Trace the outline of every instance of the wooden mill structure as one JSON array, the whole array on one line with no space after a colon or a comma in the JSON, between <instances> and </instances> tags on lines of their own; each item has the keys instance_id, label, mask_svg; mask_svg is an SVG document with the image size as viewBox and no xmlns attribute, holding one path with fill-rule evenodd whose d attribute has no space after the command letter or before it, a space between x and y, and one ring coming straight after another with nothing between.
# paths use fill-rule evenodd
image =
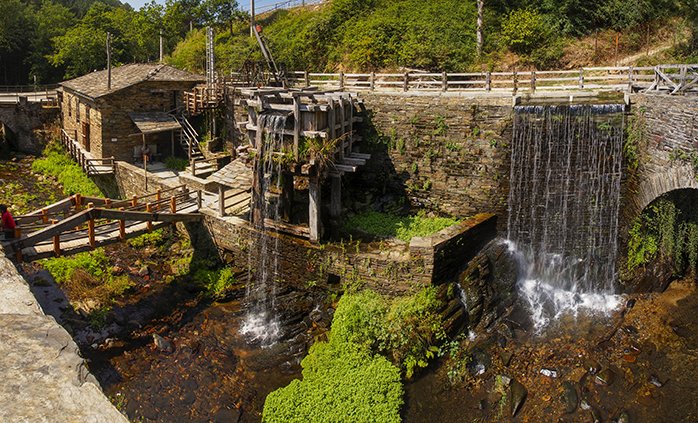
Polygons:
<instances>
[{"instance_id":1,"label":"wooden mill structure","mask_svg":"<svg viewBox=\"0 0 698 423\"><path fill-rule=\"evenodd\" d=\"M279 160L282 170L280 192L275 193L281 206L281 219L292 225L285 225L281 222L270 222L298 235L306 236L312 241L318 241L324 232L322 215L323 203L321 194L325 184L329 184L329 220L337 221L341 213L341 179L344 174L354 172L369 159L370 155L358 152L358 144L360 140L355 131L356 124L362 122L362 104L353 93L339 91L318 91L313 89L255 88L238 89L238 105L242 107L246 119L238 123L240 130L247 135L251 147L255 153L252 179L252 207L250 218L253 224L259 224L269 200L262 191L261 181L264 176L260 171L265 137L274 135L280 143L275 144L275 151L264 154ZM307 230L304 226L305 219L294 215L294 194L300 190L305 191L306 185L308 192ZM265 127L265 116L286 116L284 128Z\"/></svg>"}]
</instances>

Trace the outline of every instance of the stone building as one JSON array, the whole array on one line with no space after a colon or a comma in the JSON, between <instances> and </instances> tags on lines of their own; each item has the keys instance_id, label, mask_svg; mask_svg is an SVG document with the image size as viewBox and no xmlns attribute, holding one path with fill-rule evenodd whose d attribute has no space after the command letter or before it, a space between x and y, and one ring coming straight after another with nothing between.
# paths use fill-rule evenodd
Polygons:
<instances>
[{"instance_id":1,"label":"stone building","mask_svg":"<svg viewBox=\"0 0 698 423\"><path fill-rule=\"evenodd\" d=\"M93 158L113 157L117 160L132 162L138 159L141 146L145 143L150 146L152 153L158 156L174 155L178 148L181 127L175 114L183 108L183 92L190 90L196 85L205 82L205 78L164 64L154 63L150 64L129 64L111 69L111 83L109 87L107 70L94 72L62 83L61 109L63 130L72 138Z\"/></svg>"}]
</instances>

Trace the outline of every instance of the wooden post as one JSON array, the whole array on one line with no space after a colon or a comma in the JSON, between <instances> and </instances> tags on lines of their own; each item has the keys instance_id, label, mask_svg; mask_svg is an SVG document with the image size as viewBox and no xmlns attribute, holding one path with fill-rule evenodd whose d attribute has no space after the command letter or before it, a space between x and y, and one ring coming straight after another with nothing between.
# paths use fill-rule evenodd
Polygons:
<instances>
[{"instance_id":1,"label":"wooden post","mask_svg":"<svg viewBox=\"0 0 698 423\"><path fill-rule=\"evenodd\" d=\"M41 210L42 220L42 221L44 224L48 223L48 213L46 209L45 208Z\"/></svg>"},{"instance_id":2,"label":"wooden post","mask_svg":"<svg viewBox=\"0 0 698 423\"><path fill-rule=\"evenodd\" d=\"M15 239L20 239L21 237L21 232L22 232L20 227L16 226L14 229L14 235Z\"/></svg>"},{"instance_id":3,"label":"wooden post","mask_svg":"<svg viewBox=\"0 0 698 423\"><path fill-rule=\"evenodd\" d=\"M628 92L632 93L633 89L633 66L629 66L628 69Z\"/></svg>"},{"instance_id":4,"label":"wooden post","mask_svg":"<svg viewBox=\"0 0 698 423\"><path fill-rule=\"evenodd\" d=\"M57 233L57 234L53 236L53 248L55 257L60 257L61 255L60 240L60 233ZM56 225L58 222L57 218L50 221L52 225Z\"/></svg>"},{"instance_id":5,"label":"wooden post","mask_svg":"<svg viewBox=\"0 0 698 423\"><path fill-rule=\"evenodd\" d=\"M337 175L331 175L331 185L330 208L329 210L330 214L330 218L334 219L338 219L341 215L341 177L338 173Z\"/></svg>"},{"instance_id":6,"label":"wooden post","mask_svg":"<svg viewBox=\"0 0 698 423\"><path fill-rule=\"evenodd\" d=\"M518 75L515 69L513 72L513 94L516 94L518 90Z\"/></svg>"},{"instance_id":7,"label":"wooden post","mask_svg":"<svg viewBox=\"0 0 698 423\"><path fill-rule=\"evenodd\" d=\"M161 199L162 189L160 188L159 187L156 191L156 201L155 210L158 211L159 211L160 207L160 203Z\"/></svg>"},{"instance_id":8,"label":"wooden post","mask_svg":"<svg viewBox=\"0 0 698 423\"><path fill-rule=\"evenodd\" d=\"M190 164L192 176L196 176L196 163L194 157L190 156Z\"/></svg>"},{"instance_id":9,"label":"wooden post","mask_svg":"<svg viewBox=\"0 0 698 423\"><path fill-rule=\"evenodd\" d=\"M93 248L95 248L96 244L95 237L95 224L94 219L91 215L88 221L88 235L89 245ZM89 202L88 207L90 209L94 208L94 204Z\"/></svg>"},{"instance_id":10,"label":"wooden post","mask_svg":"<svg viewBox=\"0 0 698 423\"><path fill-rule=\"evenodd\" d=\"M339 73L339 90L343 90L344 88L344 73L345 72L341 71Z\"/></svg>"},{"instance_id":11,"label":"wooden post","mask_svg":"<svg viewBox=\"0 0 698 423\"><path fill-rule=\"evenodd\" d=\"M115 161L114 156L111 156L110 159L112 168L112 172L115 173L116 173L116 165Z\"/></svg>"},{"instance_id":12,"label":"wooden post","mask_svg":"<svg viewBox=\"0 0 698 423\"><path fill-rule=\"evenodd\" d=\"M281 201L282 219L287 222L290 222L292 218L292 209L294 198L294 184L293 179L294 177L292 172L286 172L288 171L282 173L282 186Z\"/></svg>"},{"instance_id":13,"label":"wooden post","mask_svg":"<svg viewBox=\"0 0 698 423\"><path fill-rule=\"evenodd\" d=\"M198 190L197 191L197 210L202 208L202 190L200 189Z\"/></svg>"},{"instance_id":14,"label":"wooden post","mask_svg":"<svg viewBox=\"0 0 698 423\"><path fill-rule=\"evenodd\" d=\"M224 184L219 184L218 188L219 200L219 216L224 217L225 215L225 189L223 185Z\"/></svg>"},{"instance_id":15,"label":"wooden post","mask_svg":"<svg viewBox=\"0 0 698 423\"><path fill-rule=\"evenodd\" d=\"M584 88L584 72L583 68L580 68L579 73L579 78L578 82L579 84L579 88L582 89Z\"/></svg>"},{"instance_id":16,"label":"wooden post","mask_svg":"<svg viewBox=\"0 0 698 423\"><path fill-rule=\"evenodd\" d=\"M125 241L126 239L125 221L121 218L119 221L119 237L121 241ZM119 209L120 211L124 211L124 207L120 207Z\"/></svg>"},{"instance_id":17,"label":"wooden post","mask_svg":"<svg viewBox=\"0 0 698 423\"><path fill-rule=\"evenodd\" d=\"M76 193L74 196L75 204L75 209L76 213L80 211L81 209L82 201L82 197L80 193Z\"/></svg>"},{"instance_id":18,"label":"wooden post","mask_svg":"<svg viewBox=\"0 0 698 423\"><path fill-rule=\"evenodd\" d=\"M447 72L443 71L445 72L442 72L442 91L445 92L448 90L448 79Z\"/></svg>"},{"instance_id":19,"label":"wooden post","mask_svg":"<svg viewBox=\"0 0 698 423\"><path fill-rule=\"evenodd\" d=\"M293 95L293 107L294 123L293 146L294 158L297 162L299 159L299 148L301 128L302 121L301 123L300 101L297 95Z\"/></svg>"},{"instance_id":20,"label":"wooden post","mask_svg":"<svg viewBox=\"0 0 698 423\"><path fill-rule=\"evenodd\" d=\"M535 93L536 89L536 75L535 71L532 71L531 74L531 79L530 81L531 85L531 89L532 93Z\"/></svg>"},{"instance_id":21,"label":"wooden post","mask_svg":"<svg viewBox=\"0 0 698 423\"><path fill-rule=\"evenodd\" d=\"M319 177L316 172L316 170L313 170L313 174L309 178L309 219L310 241L315 242L319 241L321 234L321 194Z\"/></svg>"},{"instance_id":22,"label":"wooden post","mask_svg":"<svg viewBox=\"0 0 698 423\"><path fill-rule=\"evenodd\" d=\"M177 212L176 199L177 198L173 195L170 199L170 212L174 214L175 213Z\"/></svg>"},{"instance_id":23,"label":"wooden post","mask_svg":"<svg viewBox=\"0 0 698 423\"><path fill-rule=\"evenodd\" d=\"M307 89L310 85L309 74L307 70L305 71L304 72L304 76L305 86Z\"/></svg>"},{"instance_id":24,"label":"wooden post","mask_svg":"<svg viewBox=\"0 0 698 423\"><path fill-rule=\"evenodd\" d=\"M485 87L486 91L491 91L491 72L489 71L486 72Z\"/></svg>"},{"instance_id":25,"label":"wooden post","mask_svg":"<svg viewBox=\"0 0 698 423\"><path fill-rule=\"evenodd\" d=\"M138 202L138 197L135 195L134 194L131 201L131 205L132 207L136 207Z\"/></svg>"},{"instance_id":26,"label":"wooden post","mask_svg":"<svg viewBox=\"0 0 698 423\"><path fill-rule=\"evenodd\" d=\"M151 232L153 230L153 226L152 221L148 220L146 223L146 225L148 232ZM149 201L146 205L145 211L148 213L152 213L152 207L150 202Z\"/></svg>"},{"instance_id":27,"label":"wooden post","mask_svg":"<svg viewBox=\"0 0 698 423\"><path fill-rule=\"evenodd\" d=\"M370 77L370 90L373 91L375 90L375 72L371 72Z\"/></svg>"},{"instance_id":28,"label":"wooden post","mask_svg":"<svg viewBox=\"0 0 698 423\"><path fill-rule=\"evenodd\" d=\"M406 92L409 90L409 72L405 72L403 78L403 91Z\"/></svg>"}]
</instances>

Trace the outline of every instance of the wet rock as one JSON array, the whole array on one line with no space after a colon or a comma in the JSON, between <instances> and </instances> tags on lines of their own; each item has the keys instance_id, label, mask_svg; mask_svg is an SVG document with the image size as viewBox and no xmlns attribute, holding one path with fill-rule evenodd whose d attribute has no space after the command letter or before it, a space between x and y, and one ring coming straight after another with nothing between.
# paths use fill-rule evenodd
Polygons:
<instances>
[{"instance_id":1,"label":"wet rock","mask_svg":"<svg viewBox=\"0 0 698 423\"><path fill-rule=\"evenodd\" d=\"M112 266L111 271L114 275L120 275L124 273L124 269L121 266L115 265L116 266Z\"/></svg>"},{"instance_id":2,"label":"wet rock","mask_svg":"<svg viewBox=\"0 0 698 423\"><path fill-rule=\"evenodd\" d=\"M601 423L603 422L603 418L599 410L594 407L591 407L590 409L591 421L594 423Z\"/></svg>"},{"instance_id":3,"label":"wet rock","mask_svg":"<svg viewBox=\"0 0 698 423\"><path fill-rule=\"evenodd\" d=\"M510 387L511 409L511 416L514 417L523 405L527 396L527 390L521 383L516 380L512 380Z\"/></svg>"},{"instance_id":4,"label":"wet rock","mask_svg":"<svg viewBox=\"0 0 698 423\"><path fill-rule=\"evenodd\" d=\"M233 408L233 409L222 408L216 412L212 419L213 423L237 423L240 419L242 412L240 409Z\"/></svg>"},{"instance_id":5,"label":"wet rock","mask_svg":"<svg viewBox=\"0 0 698 423\"><path fill-rule=\"evenodd\" d=\"M633 297L626 302L626 310L629 310L633 308L636 303L636 301Z\"/></svg>"},{"instance_id":6,"label":"wet rock","mask_svg":"<svg viewBox=\"0 0 698 423\"><path fill-rule=\"evenodd\" d=\"M574 383L570 381L565 381L563 384L563 392L562 401L565 406L565 413L574 413L578 406L579 400L577 390Z\"/></svg>"},{"instance_id":7,"label":"wet rock","mask_svg":"<svg viewBox=\"0 0 698 423\"><path fill-rule=\"evenodd\" d=\"M599 363L592 359L586 358L588 359L585 359L583 364L585 369L591 374L594 375L597 373L600 367Z\"/></svg>"},{"instance_id":8,"label":"wet rock","mask_svg":"<svg viewBox=\"0 0 698 423\"><path fill-rule=\"evenodd\" d=\"M596 376L594 380L597 385L608 386L612 385L615 379L615 374L612 370L607 368L599 372Z\"/></svg>"},{"instance_id":9,"label":"wet rock","mask_svg":"<svg viewBox=\"0 0 698 423\"><path fill-rule=\"evenodd\" d=\"M502 351L500 355L501 360L503 365L508 367L511 362L513 356L513 352L509 351Z\"/></svg>"},{"instance_id":10,"label":"wet rock","mask_svg":"<svg viewBox=\"0 0 698 423\"><path fill-rule=\"evenodd\" d=\"M630 421L631 421L628 413L624 410L620 412L619 416L615 419L614 418L613 422L618 423L630 423Z\"/></svg>"},{"instance_id":11,"label":"wet rock","mask_svg":"<svg viewBox=\"0 0 698 423\"><path fill-rule=\"evenodd\" d=\"M663 383L662 383L656 375L652 374L651 376L650 374L649 382L653 385L659 388L660 388L665 384Z\"/></svg>"},{"instance_id":12,"label":"wet rock","mask_svg":"<svg viewBox=\"0 0 698 423\"><path fill-rule=\"evenodd\" d=\"M472 359L468 366L469 371L473 376L477 376L485 373L487 369L491 364L491 359L489 355L484 351L480 349L475 349L472 354Z\"/></svg>"},{"instance_id":13,"label":"wet rock","mask_svg":"<svg viewBox=\"0 0 698 423\"><path fill-rule=\"evenodd\" d=\"M153 338L155 347L159 350L168 353L170 353L174 351L174 346L171 341L169 341L157 334L152 334Z\"/></svg>"},{"instance_id":14,"label":"wet rock","mask_svg":"<svg viewBox=\"0 0 698 423\"><path fill-rule=\"evenodd\" d=\"M623 331L631 335L638 335L638 329L631 325L627 325L622 327Z\"/></svg>"},{"instance_id":15,"label":"wet rock","mask_svg":"<svg viewBox=\"0 0 698 423\"><path fill-rule=\"evenodd\" d=\"M540 370L540 374L550 378L557 378L558 374L557 370L553 369L544 368Z\"/></svg>"},{"instance_id":16,"label":"wet rock","mask_svg":"<svg viewBox=\"0 0 698 423\"><path fill-rule=\"evenodd\" d=\"M581 409L586 411L591 409L591 407L587 401L586 399L582 399L579 405Z\"/></svg>"},{"instance_id":17,"label":"wet rock","mask_svg":"<svg viewBox=\"0 0 698 423\"><path fill-rule=\"evenodd\" d=\"M149 275L150 272L148 266L143 266L138 270L137 275L143 277Z\"/></svg>"}]
</instances>

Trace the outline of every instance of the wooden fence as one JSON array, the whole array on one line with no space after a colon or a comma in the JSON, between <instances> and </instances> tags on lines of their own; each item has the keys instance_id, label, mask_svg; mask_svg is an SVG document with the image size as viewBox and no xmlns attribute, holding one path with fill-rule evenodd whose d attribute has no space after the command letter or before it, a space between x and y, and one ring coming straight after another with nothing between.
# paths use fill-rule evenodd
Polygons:
<instances>
[{"instance_id":1,"label":"wooden fence","mask_svg":"<svg viewBox=\"0 0 698 423\"><path fill-rule=\"evenodd\" d=\"M318 73L299 71L288 72L287 77L290 87L296 88L313 86L323 89L331 89L351 91L403 91L471 92L530 93L541 91L612 90L629 92L648 91L661 91L673 94L698 91L698 64L678 64L649 67L587 67L573 70L452 73L427 73L415 72L393 73ZM230 78L234 81L240 74L233 73ZM239 83L226 81L228 85L239 86Z\"/></svg>"},{"instance_id":2,"label":"wooden fence","mask_svg":"<svg viewBox=\"0 0 698 423\"><path fill-rule=\"evenodd\" d=\"M65 129L61 129L61 143L66 151L78 164L88 176L103 174L114 174L116 166L114 157L104 158L94 158L90 156L76 140L67 133Z\"/></svg>"}]
</instances>

